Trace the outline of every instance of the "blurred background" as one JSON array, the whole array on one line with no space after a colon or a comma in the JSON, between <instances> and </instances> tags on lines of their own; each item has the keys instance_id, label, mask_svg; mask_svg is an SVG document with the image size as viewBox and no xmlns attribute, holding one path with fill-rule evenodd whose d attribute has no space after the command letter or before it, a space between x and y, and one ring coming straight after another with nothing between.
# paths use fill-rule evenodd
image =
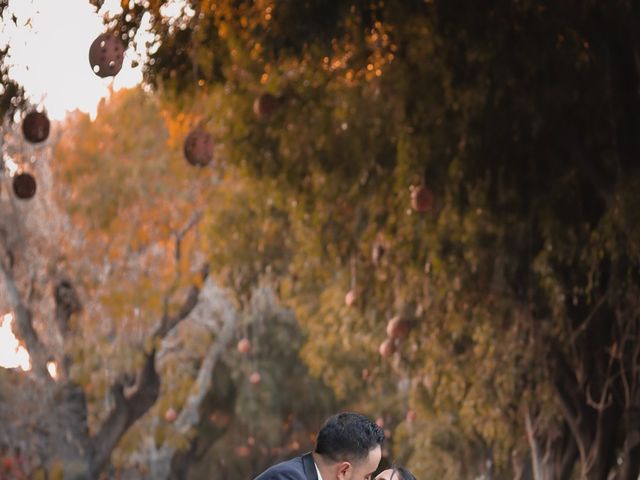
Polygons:
<instances>
[{"instance_id":1,"label":"blurred background","mask_svg":"<svg viewBox=\"0 0 640 480\"><path fill-rule=\"evenodd\" d=\"M640 473L640 5L636 0L129 0L0 0L0 117L0 474L0 479L250 479L272 464L310 451L324 418L342 409L365 413L386 430L382 464L403 463L420 479L638 480Z\"/></svg>"}]
</instances>

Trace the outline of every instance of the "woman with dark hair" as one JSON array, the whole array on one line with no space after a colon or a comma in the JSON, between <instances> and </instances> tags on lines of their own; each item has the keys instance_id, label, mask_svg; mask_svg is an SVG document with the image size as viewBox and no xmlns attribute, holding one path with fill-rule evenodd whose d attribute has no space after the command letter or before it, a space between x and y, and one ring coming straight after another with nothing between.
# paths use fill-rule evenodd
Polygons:
<instances>
[{"instance_id":1,"label":"woman with dark hair","mask_svg":"<svg viewBox=\"0 0 640 480\"><path fill-rule=\"evenodd\" d=\"M392 466L392 467L383 471L376 476L374 480L416 480L415 476L405 468L400 466Z\"/></svg>"}]
</instances>

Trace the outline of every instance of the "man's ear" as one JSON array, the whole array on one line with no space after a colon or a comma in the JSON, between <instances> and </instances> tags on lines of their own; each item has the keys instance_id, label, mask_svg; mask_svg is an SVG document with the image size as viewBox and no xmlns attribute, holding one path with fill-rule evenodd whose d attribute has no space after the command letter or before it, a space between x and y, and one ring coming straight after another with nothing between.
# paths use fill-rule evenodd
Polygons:
<instances>
[{"instance_id":1,"label":"man's ear","mask_svg":"<svg viewBox=\"0 0 640 480\"><path fill-rule=\"evenodd\" d=\"M337 476L338 480L347 480L351 478L352 472L352 466L350 462L345 461L338 463L337 470Z\"/></svg>"}]
</instances>

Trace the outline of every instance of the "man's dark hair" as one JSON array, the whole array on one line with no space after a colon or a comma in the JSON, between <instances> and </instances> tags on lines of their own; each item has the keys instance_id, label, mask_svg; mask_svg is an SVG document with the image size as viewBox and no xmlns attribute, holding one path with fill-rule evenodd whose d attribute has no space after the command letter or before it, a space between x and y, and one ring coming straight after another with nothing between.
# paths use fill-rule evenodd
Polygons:
<instances>
[{"instance_id":1,"label":"man's dark hair","mask_svg":"<svg viewBox=\"0 0 640 480\"><path fill-rule=\"evenodd\" d=\"M334 462L363 460L377 445L381 446L384 440L384 432L381 428L364 415L348 412L343 412L328 418L317 435L315 453L327 458Z\"/></svg>"}]
</instances>

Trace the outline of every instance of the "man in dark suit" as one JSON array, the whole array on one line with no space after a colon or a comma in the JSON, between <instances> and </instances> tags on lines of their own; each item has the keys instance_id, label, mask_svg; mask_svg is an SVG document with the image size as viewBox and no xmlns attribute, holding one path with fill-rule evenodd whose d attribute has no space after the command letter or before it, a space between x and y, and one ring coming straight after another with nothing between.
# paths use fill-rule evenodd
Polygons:
<instances>
[{"instance_id":1,"label":"man in dark suit","mask_svg":"<svg viewBox=\"0 0 640 480\"><path fill-rule=\"evenodd\" d=\"M382 456L381 447L384 440L384 434L382 429L365 416L354 413L345 412L337 414L327 419L317 435L315 448L313 452L273 466L258 476L255 480L371 480L377 468Z\"/></svg>"}]
</instances>

